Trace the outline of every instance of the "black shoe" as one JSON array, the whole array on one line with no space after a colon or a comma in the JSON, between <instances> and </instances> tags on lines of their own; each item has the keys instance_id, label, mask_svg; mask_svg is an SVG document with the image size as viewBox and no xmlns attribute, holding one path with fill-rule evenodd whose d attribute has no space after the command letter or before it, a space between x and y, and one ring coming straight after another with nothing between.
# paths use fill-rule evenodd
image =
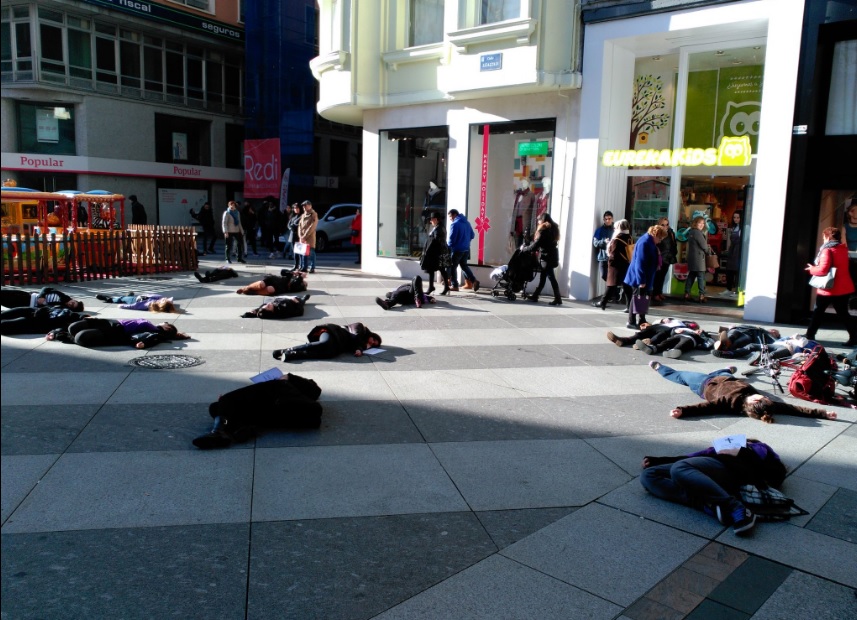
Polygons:
<instances>
[{"instance_id":1,"label":"black shoe","mask_svg":"<svg viewBox=\"0 0 857 620\"><path fill-rule=\"evenodd\" d=\"M310 293L296 298L300 301L301 304L306 304L306 303L311 297Z\"/></svg>"},{"instance_id":2,"label":"black shoe","mask_svg":"<svg viewBox=\"0 0 857 620\"><path fill-rule=\"evenodd\" d=\"M247 262L246 260L242 259L238 259L238 262L241 263L246 264Z\"/></svg>"},{"instance_id":3,"label":"black shoe","mask_svg":"<svg viewBox=\"0 0 857 620\"><path fill-rule=\"evenodd\" d=\"M472 286L472 290L475 292L479 290L480 284L478 280L473 280Z\"/></svg>"},{"instance_id":4,"label":"black shoe","mask_svg":"<svg viewBox=\"0 0 857 620\"><path fill-rule=\"evenodd\" d=\"M205 278L197 271L196 272L195 270L194 275L198 281L202 283L206 282Z\"/></svg>"},{"instance_id":5,"label":"black shoe","mask_svg":"<svg viewBox=\"0 0 857 620\"><path fill-rule=\"evenodd\" d=\"M603 309L606 305L607 302L603 299L602 300L598 300L591 302L592 307L597 307Z\"/></svg>"},{"instance_id":6,"label":"black shoe","mask_svg":"<svg viewBox=\"0 0 857 620\"><path fill-rule=\"evenodd\" d=\"M381 297L376 297L375 300L376 304L380 306L381 308L385 310L389 310L390 306L388 301L380 298Z\"/></svg>"},{"instance_id":7,"label":"black shoe","mask_svg":"<svg viewBox=\"0 0 857 620\"><path fill-rule=\"evenodd\" d=\"M96 299L103 301L109 302L113 299L112 298L106 295L102 294L96 294Z\"/></svg>"},{"instance_id":8,"label":"black shoe","mask_svg":"<svg viewBox=\"0 0 857 620\"><path fill-rule=\"evenodd\" d=\"M193 445L201 449L209 449L224 448L230 446L233 441L233 437L226 427L228 423L221 417L219 416L214 418L214 424L211 430L206 434L196 438L192 441Z\"/></svg>"},{"instance_id":9,"label":"black shoe","mask_svg":"<svg viewBox=\"0 0 857 620\"><path fill-rule=\"evenodd\" d=\"M539 296L537 295L532 295L527 298L527 299L532 302L538 302L539 298Z\"/></svg>"},{"instance_id":10,"label":"black shoe","mask_svg":"<svg viewBox=\"0 0 857 620\"><path fill-rule=\"evenodd\" d=\"M548 303L550 304L547 305L554 306L558 306L562 304L562 300L560 298L556 298L552 301Z\"/></svg>"},{"instance_id":11,"label":"black shoe","mask_svg":"<svg viewBox=\"0 0 857 620\"><path fill-rule=\"evenodd\" d=\"M635 330L639 330L639 325L637 324L628 322L627 324L626 322L626 328L629 329Z\"/></svg>"},{"instance_id":12,"label":"black shoe","mask_svg":"<svg viewBox=\"0 0 857 620\"><path fill-rule=\"evenodd\" d=\"M315 273L315 269L314 267L309 270L309 273Z\"/></svg>"}]
</instances>

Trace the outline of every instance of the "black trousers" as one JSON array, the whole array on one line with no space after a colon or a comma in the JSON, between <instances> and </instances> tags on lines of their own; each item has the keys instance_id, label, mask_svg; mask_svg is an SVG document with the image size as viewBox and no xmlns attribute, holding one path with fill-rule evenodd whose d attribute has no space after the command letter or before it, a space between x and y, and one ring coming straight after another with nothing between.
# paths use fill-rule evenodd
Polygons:
<instances>
[{"instance_id":1,"label":"black trousers","mask_svg":"<svg viewBox=\"0 0 857 620\"><path fill-rule=\"evenodd\" d=\"M0 304L8 308L30 307L31 295L29 292L21 290L0 288Z\"/></svg>"},{"instance_id":2,"label":"black trousers","mask_svg":"<svg viewBox=\"0 0 857 620\"><path fill-rule=\"evenodd\" d=\"M817 295L815 308L812 314L810 324L806 334L808 339L814 340L817 332L825 316L826 310L832 304L838 316L843 322L846 328L850 341L857 340L857 326L855 326L855 320L849 315L848 308L849 299L851 294L834 296L828 295Z\"/></svg>"}]
</instances>

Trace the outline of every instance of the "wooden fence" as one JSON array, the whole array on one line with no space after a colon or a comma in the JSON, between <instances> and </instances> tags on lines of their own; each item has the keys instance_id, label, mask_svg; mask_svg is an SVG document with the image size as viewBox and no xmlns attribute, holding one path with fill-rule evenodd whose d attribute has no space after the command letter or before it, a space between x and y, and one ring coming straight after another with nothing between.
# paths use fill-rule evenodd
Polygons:
<instances>
[{"instance_id":1,"label":"wooden fence","mask_svg":"<svg viewBox=\"0 0 857 620\"><path fill-rule=\"evenodd\" d=\"M144 275L197 269L196 232L193 227L171 226L147 226L135 225L126 230L88 230L65 234L58 238L56 234L16 235L9 234L2 236L2 283L19 285L92 280L134 275Z\"/></svg>"}]
</instances>

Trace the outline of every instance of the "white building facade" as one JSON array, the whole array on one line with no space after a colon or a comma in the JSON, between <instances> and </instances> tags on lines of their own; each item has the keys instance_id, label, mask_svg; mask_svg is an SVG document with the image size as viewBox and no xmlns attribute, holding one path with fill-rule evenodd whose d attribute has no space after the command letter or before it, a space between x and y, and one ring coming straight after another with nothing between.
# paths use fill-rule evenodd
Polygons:
<instances>
[{"instance_id":1,"label":"white building facade","mask_svg":"<svg viewBox=\"0 0 857 620\"><path fill-rule=\"evenodd\" d=\"M752 0L714 4L587 23L584 43L579 3L562 0L353 2L320 1L320 55L310 65L320 84L319 113L332 120L363 126L363 268L373 273L409 277L420 272L418 260L425 238L427 213L454 208L465 214L476 230L470 262L480 281L509 258L540 212L547 209L562 231L558 277L563 295L582 301L602 291L591 237L605 209L630 220L637 233L664 215L679 232L699 210L708 219L711 245L719 250L727 218L739 210L746 221L742 243L744 266L735 303L744 303L746 319L773 321L794 100L803 0ZM692 163L671 153L719 148L733 143L748 146L738 158ZM634 97L644 90L650 76L663 116L641 120L634 112ZM656 157L621 160L621 151L657 150ZM680 263L666 290L681 292L683 285ZM710 274L712 289L721 283L719 270ZM749 234L763 221L765 234Z\"/></svg>"}]
</instances>

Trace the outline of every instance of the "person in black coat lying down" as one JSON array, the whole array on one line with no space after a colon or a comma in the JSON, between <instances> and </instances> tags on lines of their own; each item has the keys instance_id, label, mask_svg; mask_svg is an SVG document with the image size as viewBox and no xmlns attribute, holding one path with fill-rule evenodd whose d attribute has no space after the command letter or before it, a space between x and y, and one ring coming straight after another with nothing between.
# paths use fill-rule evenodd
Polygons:
<instances>
[{"instance_id":1,"label":"person in black coat lying down","mask_svg":"<svg viewBox=\"0 0 857 620\"><path fill-rule=\"evenodd\" d=\"M417 308L421 308L424 304L435 303L435 298L423 292L422 276L415 276L410 283L401 285L392 291L386 293L384 299L376 297L375 302L385 310L389 310L397 304L405 306L414 304Z\"/></svg>"},{"instance_id":2,"label":"person in black coat lying down","mask_svg":"<svg viewBox=\"0 0 857 620\"><path fill-rule=\"evenodd\" d=\"M344 353L352 352L355 357L361 357L365 349L381 346L381 337L361 323L354 323L343 326L332 324L325 324L314 327L307 336L308 343L287 349L274 350L273 358L286 362L305 359L329 359Z\"/></svg>"},{"instance_id":3,"label":"person in black coat lying down","mask_svg":"<svg viewBox=\"0 0 857 620\"><path fill-rule=\"evenodd\" d=\"M231 268L224 268L222 267L206 271L204 276L197 271L194 272L194 276L202 283L209 283L231 278L239 277L239 274Z\"/></svg>"},{"instance_id":4,"label":"person in black coat lying down","mask_svg":"<svg viewBox=\"0 0 857 620\"><path fill-rule=\"evenodd\" d=\"M314 381L289 373L278 379L250 385L224 394L209 406L209 413L215 422L209 432L194 439L192 443L200 449L223 448L252 439L263 429L276 428L308 429L320 427L322 408L317 401L322 390Z\"/></svg>"},{"instance_id":5,"label":"person in black coat lying down","mask_svg":"<svg viewBox=\"0 0 857 620\"><path fill-rule=\"evenodd\" d=\"M301 296L289 296L277 297L253 310L248 311L243 314L241 318L279 319L283 319L301 316L304 314L304 307L310 296L309 294Z\"/></svg>"},{"instance_id":6,"label":"person in black coat lying down","mask_svg":"<svg viewBox=\"0 0 857 620\"><path fill-rule=\"evenodd\" d=\"M22 307L13 308L0 312L0 334L5 335L38 334L44 335L55 329L65 329L72 323L80 320L88 316L69 310L68 308L43 306L38 308Z\"/></svg>"}]
</instances>

